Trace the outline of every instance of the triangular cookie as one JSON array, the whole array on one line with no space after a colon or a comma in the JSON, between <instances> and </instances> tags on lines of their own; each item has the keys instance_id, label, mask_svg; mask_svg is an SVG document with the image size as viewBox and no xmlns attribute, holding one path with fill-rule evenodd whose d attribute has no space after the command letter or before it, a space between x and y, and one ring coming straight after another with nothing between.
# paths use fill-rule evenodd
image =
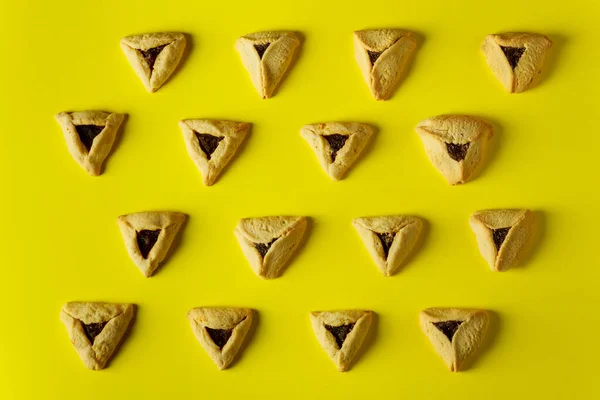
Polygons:
<instances>
[{"instance_id":1,"label":"triangular cookie","mask_svg":"<svg viewBox=\"0 0 600 400\"><path fill-rule=\"evenodd\" d=\"M128 252L132 260L146 277L150 277L166 256L179 230L186 219L186 215L172 212L141 212L133 214L118 216L117 221L120 229Z\"/></svg>"},{"instance_id":2,"label":"triangular cookie","mask_svg":"<svg viewBox=\"0 0 600 400\"><path fill-rule=\"evenodd\" d=\"M306 125L301 130L301 135L311 146L315 152L322 167L327 174L334 180L340 180L358 157L366 145L373 133L373 128L369 125L361 123L351 122L329 122L323 123Z\"/></svg>"},{"instance_id":3,"label":"triangular cookie","mask_svg":"<svg viewBox=\"0 0 600 400\"><path fill-rule=\"evenodd\" d=\"M530 88L541 73L546 55L552 44L549 38L541 34L519 33L501 33L487 36L482 46L482 50L488 64L497 78L510 93L520 93Z\"/></svg>"},{"instance_id":4,"label":"triangular cookie","mask_svg":"<svg viewBox=\"0 0 600 400\"><path fill-rule=\"evenodd\" d=\"M310 316L313 329L321 346L337 366L339 371L343 372L348 370L349 366L368 333L372 319L372 312L359 310L347 310L345 311L317 312L312 312Z\"/></svg>"},{"instance_id":5,"label":"triangular cookie","mask_svg":"<svg viewBox=\"0 0 600 400\"><path fill-rule=\"evenodd\" d=\"M353 220L353 225L359 234L371 256L381 271L386 276L390 276L395 274L399 269L403 262L410 253L416 243L422 228L422 222L419 218L407 216L383 216L381 217L368 217L358 218Z\"/></svg>"},{"instance_id":6,"label":"triangular cookie","mask_svg":"<svg viewBox=\"0 0 600 400\"><path fill-rule=\"evenodd\" d=\"M420 323L423 331L431 342L436 352L440 355L451 371L456 372L460 371L467 360L478 350L486 333L489 322L489 315L485 310L452 308L429 308L420 312Z\"/></svg>"},{"instance_id":7,"label":"triangular cookie","mask_svg":"<svg viewBox=\"0 0 600 400\"><path fill-rule=\"evenodd\" d=\"M240 220L234 232L240 244L241 248L251 267L258 276L265 279L273 279L279 277L287 263L300 243L306 229L307 223L307 217L296 217L270 216L272 217L250 218Z\"/></svg>"},{"instance_id":8,"label":"triangular cookie","mask_svg":"<svg viewBox=\"0 0 600 400\"><path fill-rule=\"evenodd\" d=\"M425 120L419 123L416 129L423 143L428 157L433 164L444 176L451 185L465 183L473 177L481 163L487 149L487 145L493 134L493 128L491 124L478 118L464 115L440 115Z\"/></svg>"},{"instance_id":9,"label":"triangular cookie","mask_svg":"<svg viewBox=\"0 0 600 400\"><path fill-rule=\"evenodd\" d=\"M128 60L133 67L137 75L142 81L148 92L154 92L158 90L175 70L183 54L186 44L185 36L181 33L150 33L145 34L130 36L123 38L120 43L123 50Z\"/></svg>"},{"instance_id":10,"label":"triangular cookie","mask_svg":"<svg viewBox=\"0 0 600 400\"><path fill-rule=\"evenodd\" d=\"M241 308L194 308L189 311L187 315L194 333L199 342L220 370L226 369L234 359L240 348L252 324L253 310Z\"/></svg>"},{"instance_id":11,"label":"triangular cookie","mask_svg":"<svg viewBox=\"0 0 600 400\"><path fill-rule=\"evenodd\" d=\"M250 129L250 124L229 121L217 120L207 120L193 119L180 121L179 125L183 133L187 149L190 156L202 174L204 184L209 187L216 181L222 171L229 162L248 133Z\"/></svg>"},{"instance_id":12,"label":"triangular cookie","mask_svg":"<svg viewBox=\"0 0 600 400\"><path fill-rule=\"evenodd\" d=\"M133 316L134 308L133 304L120 304L81 302L71 302L65 304L61 310L60 317L67 330L70 340L87 368L94 370L99 370L103 369L125 334Z\"/></svg>"},{"instance_id":13,"label":"triangular cookie","mask_svg":"<svg viewBox=\"0 0 600 400\"><path fill-rule=\"evenodd\" d=\"M241 57L242 63L249 73L253 84L262 98L266 99L272 96L290 65L296 50L300 46L300 41L296 33L287 31L272 31L270 32L261 32L249 34L241 37L237 40L235 46Z\"/></svg>"},{"instance_id":14,"label":"triangular cookie","mask_svg":"<svg viewBox=\"0 0 600 400\"><path fill-rule=\"evenodd\" d=\"M354 31L354 39L355 57L367 84L376 100L388 100L393 94L397 85L413 55L417 46L416 40L411 32L395 29L376 29L372 30Z\"/></svg>"},{"instance_id":15,"label":"triangular cookie","mask_svg":"<svg viewBox=\"0 0 600 400\"><path fill-rule=\"evenodd\" d=\"M534 216L531 211L524 209L501 209L499 210L487 210L475 212L470 218L469 222L472 229L475 234L481 254L494 271L505 271L518 262L524 250L531 239L534 220Z\"/></svg>"},{"instance_id":16,"label":"triangular cookie","mask_svg":"<svg viewBox=\"0 0 600 400\"><path fill-rule=\"evenodd\" d=\"M78 112L61 112L55 116L62 129L70 153L77 163L87 171L90 175L95 176L100 175L102 171L102 166L104 161L110 152L121 124L124 118L124 114L101 112L103 111L82 111Z\"/></svg>"}]
</instances>

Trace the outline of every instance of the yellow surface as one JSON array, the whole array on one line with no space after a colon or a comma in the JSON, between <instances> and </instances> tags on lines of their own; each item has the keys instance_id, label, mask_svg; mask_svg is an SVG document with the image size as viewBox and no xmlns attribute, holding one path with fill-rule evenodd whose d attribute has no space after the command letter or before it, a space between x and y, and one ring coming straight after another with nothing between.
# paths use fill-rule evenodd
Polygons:
<instances>
[{"instance_id":1,"label":"yellow surface","mask_svg":"<svg viewBox=\"0 0 600 400\"><path fill-rule=\"evenodd\" d=\"M600 219L597 156L600 142L597 130L600 9L596 1L508 1L497 3L474 1L368 2L351 6L350 2L220 1L79 1L27 2L12 0L0 4L2 141L0 159L2 228L0 232L1 260L0 399L78 399L257 398L334 398L589 399L596 396L598 318L598 224ZM427 159L414 127L422 118L443 113L468 113L489 119L497 126L490 157L478 179L461 187L449 187ZM73 300L133 302L140 306L133 330L109 368L99 373L86 370L73 349L58 316L62 303ZM243 257L232 232L239 217L299 213L313 218L309 239L282 278L268 282L256 278ZM354 61L351 31L370 27L403 27L420 33L420 47L409 75L391 102L376 102L371 97ZM524 268L493 274L480 256L466 219L477 208L526 207L537 210L542 230L534 254ZM419 329L418 310L431 306L474 306L496 312L490 343L469 371L450 374ZM513 29L547 33L555 43L540 87L524 94L508 95L488 69L479 48L485 34ZM146 280L128 258L115 219L119 214L165 208L190 214L179 247L155 277ZM306 35L300 58L274 99L259 99L232 45L241 34L268 29L294 29ZM222 118L253 122L253 131L240 154L215 186L206 189L186 152L177 120L191 118ZM417 254L399 275L385 279L372 262L349 221L356 216L404 213L421 216L428 221L426 236ZM108 109L130 115L103 176L91 178L70 158L54 114L62 110ZM220 373L193 336L185 315L189 308L203 305L247 306L259 310L259 324L239 360L231 369ZM361 160L344 181L333 183L321 170L314 154L298 134L302 124L330 120L358 120L372 123L380 129ZM177 29L192 35L190 51L177 74L156 94L148 94L119 49L119 39L127 34ZM308 319L309 310L352 308L374 309L378 316L374 332L350 373L339 373L315 340Z\"/></svg>"}]
</instances>

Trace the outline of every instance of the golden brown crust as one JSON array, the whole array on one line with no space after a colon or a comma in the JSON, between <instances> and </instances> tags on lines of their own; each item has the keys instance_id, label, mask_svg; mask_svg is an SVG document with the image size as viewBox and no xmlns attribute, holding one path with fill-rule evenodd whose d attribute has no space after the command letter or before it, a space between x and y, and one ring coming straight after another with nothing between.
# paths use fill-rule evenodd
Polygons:
<instances>
[{"instance_id":1,"label":"golden brown crust","mask_svg":"<svg viewBox=\"0 0 600 400\"><path fill-rule=\"evenodd\" d=\"M485 156L488 143L493 135L493 126L484 120L475 117L463 115L442 115L429 118L419 123L416 129L423 143L428 157L432 163L442 174L451 185L461 184L470 180L476 173ZM459 151L459 156L452 153L455 148Z\"/></svg>"},{"instance_id":2,"label":"golden brown crust","mask_svg":"<svg viewBox=\"0 0 600 400\"><path fill-rule=\"evenodd\" d=\"M520 93L534 85L542 70L547 53L553 44L546 35L526 33L503 33L499 34L488 35L482 45L482 50L488 64L497 78L509 93Z\"/></svg>"},{"instance_id":3,"label":"golden brown crust","mask_svg":"<svg viewBox=\"0 0 600 400\"><path fill-rule=\"evenodd\" d=\"M370 125L356 122L328 122L322 123L305 125L301 130L301 135L309 144L314 151L324 171L334 180L339 180L343 178L348 169L352 166L363 150L374 132L373 128ZM335 135L346 136L345 142L341 148L334 152L327 138Z\"/></svg>"},{"instance_id":4,"label":"golden brown crust","mask_svg":"<svg viewBox=\"0 0 600 400\"><path fill-rule=\"evenodd\" d=\"M534 215L530 210L522 209L499 209L497 210L484 210L475 212L470 218L469 222L472 229L475 234L481 254L488 263L493 271L505 271L518 263L531 239L534 220ZM494 234L495 230L509 228L507 232L501 232L497 231L496 235L500 234L503 238L499 248L498 249L494 239Z\"/></svg>"},{"instance_id":5,"label":"golden brown crust","mask_svg":"<svg viewBox=\"0 0 600 400\"><path fill-rule=\"evenodd\" d=\"M487 311L475 309L447 308L429 308L420 312L420 321L422 329L432 344L436 352L440 355L451 371L458 372L463 368L465 363L476 353L482 342L489 324L489 315ZM439 325L434 325L437 323L450 323L454 323L459 322L460 324L457 328L449 331L454 334L450 339L444 331L444 327Z\"/></svg>"},{"instance_id":6,"label":"golden brown crust","mask_svg":"<svg viewBox=\"0 0 600 400\"><path fill-rule=\"evenodd\" d=\"M179 125L183 133L188 153L202 174L203 182L206 186L211 186L218 178L223 170L235 154L238 148L250 131L251 124L221 120L212 120L190 119L181 121L180 120ZM207 134L213 136L219 140L217 147L211 154L206 154L202 147L196 134Z\"/></svg>"},{"instance_id":7,"label":"golden brown crust","mask_svg":"<svg viewBox=\"0 0 600 400\"><path fill-rule=\"evenodd\" d=\"M174 32L163 32L161 33L152 33L129 36L120 40L121 47L130 63L148 91L148 92L156 92L166 81L175 70L181 59L186 45L185 34ZM155 59L154 64L150 66L142 53L143 52L160 46L165 46L158 54Z\"/></svg>"},{"instance_id":8,"label":"golden brown crust","mask_svg":"<svg viewBox=\"0 0 600 400\"><path fill-rule=\"evenodd\" d=\"M372 312L360 310L346 310L342 311L312 312L310 316L312 326L320 345L337 366L340 372L344 372L348 370L349 366L368 333L372 319ZM345 326L351 326L344 339L341 348L338 344L339 339L335 337L329 329L333 327Z\"/></svg>"},{"instance_id":9,"label":"golden brown crust","mask_svg":"<svg viewBox=\"0 0 600 400\"><path fill-rule=\"evenodd\" d=\"M300 39L296 33L289 31L269 31L249 34L241 37L237 40L235 46L241 57L242 63L249 73L253 84L262 98L266 99L271 97L277 88L293 59L295 53L300 44ZM263 50L262 57L255 46L268 46Z\"/></svg>"},{"instance_id":10,"label":"golden brown crust","mask_svg":"<svg viewBox=\"0 0 600 400\"><path fill-rule=\"evenodd\" d=\"M260 277L266 279L273 279L279 277L290 259L298 247L306 230L307 217L300 217L280 216L276 217L249 218L240 220L234 232L245 256L253 270ZM260 249L266 253L262 255Z\"/></svg>"},{"instance_id":11,"label":"golden brown crust","mask_svg":"<svg viewBox=\"0 0 600 400\"><path fill-rule=\"evenodd\" d=\"M92 176L96 176L102 174L102 167L105 160L109 154L113 145L120 126L124 119L124 114L103 112L104 111L82 111L78 112L61 112L55 116L60 125L66 140L69 152L76 162ZM89 151L82 141L77 131L76 127L81 125L92 125L104 128L93 140Z\"/></svg>"},{"instance_id":12,"label":"golden brown crust","mask_svg":"<svg viewBox=\"0 0 600 400\"><path fill-rule=\"evenodd\" d=\"M100 370L104 368L121 341L133 317L134 308L132 304L89 303L71 302L64 305L60 313L60 317L67 330L70 340L87 368L94 370ZM90 341L82 324L105 324L95 338Z\"/></svg>"},{"instance_id":13,"label":"golden brown crust","mask_svg":"<svg viewBox=\"0 0 600 400\"><path fill-rule=\"evenodd\" d=\"M120 229L129 255L133 261L143 273L145 277L151 276L166 256L178 232L186 219L185 214L171 212L142 212L138 213L119 216L117 220ZM160 231L145 258L138 245L138 234L142 231Z\"/></svg>"},{"instance_id":14,"label":"golden brown crust","mask_svg":"<svg viewBox=\"0 0 600 400\"><path fill-rule=\"evenodd\" d=\"M190 310L187 315L194 333L199 342L220 370L226 369L234 359L240 348L252 324L253 316L253 310L244 308L206 308L198 307ZM230 331L230 335L227 339L225 344L221 347L212 339L210 331L206 329Z\"/></svg>"}]
</instances>

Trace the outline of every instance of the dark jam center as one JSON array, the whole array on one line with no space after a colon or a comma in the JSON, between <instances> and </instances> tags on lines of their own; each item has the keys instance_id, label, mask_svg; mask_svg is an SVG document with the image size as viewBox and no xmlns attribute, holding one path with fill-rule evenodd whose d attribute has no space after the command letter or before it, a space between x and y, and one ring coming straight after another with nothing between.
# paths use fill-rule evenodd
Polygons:
<instances>
[{"instance_id":1,"label":"dark jam center","mask_svg":"<svg viewBox=\"0 0 600 400\"><path fill-rule=\"evenodd\" d=\"M335 162L336 157L339 150L343 148L349 136L347 135L335 134L330 135L325 135L323 136L327 141L330 147L331 153L331 158L332 162Z\"/></svg>"},{"instance_id":2,"label":"dark jam center","mask_svg":"<svg viewBox=\"0 0 600 400\"><path fill-rule=\"evenodd\" d=\"M105 126L89 125L76 125L75 128L82 143L86 148L88 152L90 151L94 141L95 137L101 133Z\"/></svg>"},{"instance_id":3,"label":"dark jam center","mask_svg":"<svg viewBox=\"0 0 600 400\"><path fill-rule=\"evenodd\" d=\"M381 244L383 248L386 259L387 259L389 252L390 249L394 240L396 233L392 232L388 233L379 233L375 232L378 237L379 237Z\"/></svg>"},{"instance_id":4,"label":"dark jam center","mask_svg":"<svg viewBox=\"0 0 600 400\"><path fill-rule=\"evenodd\" d=\"M262 59L265 52L270 45L270 43L265 43L267 44L260 44L254 45L254 47L256 50L258 54L260 59Z\"/></svg>"},{"instance_id":5,"label":"dark jam center","mask_svg":"<svg viewBox=\"0 0 600 400\"><path fill-rule=\"evenodd\" d=\"M460 161L464 159L465 158L470 145L470 143L462 144L460 144L446 143L447 151L451 158L456 161Z\"/></svg>"},{"instance_id":6,"label":"dark jam center","mask_svg":"<svg viewBox=\"0 0 600 400\"><path fill-rule=\"evenodd\" d=\"M197 139L202 150L206 155L208 160L210 160L212 154L216 149L219 145L219 143L225 138L222 136L215 136L210 134L206 134L195 132Z\"/></svg>"},{"instance_id":7,"label":"dark jam center","mask_svg":"<svg viewBox=\"0 0 600 400\"><path fill-rule=\"evenodd\" d=\"M136 236L138 247L143 258L146 259L149 253L154 246L160 234L161 230L159 229L157 230L143 230L136 232Z\"/></svg>"},{"instance_id":8,"label":"dark jam center","mask_svg":"<svg viewBox=\"0 0 600 400\"><path fill-rule=\"evenodd\" d=\"M164 44L166 45L163 45L152 48L145 50L138 50L142 55L147 63L152 72L156 59L160 53L168 44Z\"/></svg>"},{"instance_id":9,"label":"dark jam center","mask_svg":"<svg viewBox=\"0 0 600 400\"><path fill-rule=\"evenodd\" d=\"M108 321L105 322L87 324L83 324L85 323L81 322L82 327L86 336L92 345L94 344L94 341L97 336L101 333Z\"/></svg>"},{"instance_id":10,"label":"dark jam center","mask_svg":"<svg viewBox=\"0 0 600 400\"><path fill-rule=\"evenodd\" d=\"M211 338L211 340L221 349L224 347L230 338L232 334L232 330L220 329L213 329L208 327L204 327Z\"/></svg>"},{"instance_id":11,"label":"dark jam center","mask_svg":"<svg viewBox=\"0 0 600 400\"><path fill-rule=\"evenodd\" d=\"M265 257L271 246L278 238L276 238L271 241L272 242L264 243L255 243L254 245L263 258Z\"/></svg>"},{"instance_id":12,"label":"dark jam center","mask_svg":"<svg viewBox=\"0 0 600 400\"><path fill-rule=\"evenodd\" d=\"M506 57L512 69L514 70L518 64L526 48L522 47L510 47L500 46Z\"/></svg>"},{"instance_id":13,"label":"dark jam center","mask_svg":"<svg viewBox=\"0 0 600 400\"><path fill-rule=\"evenodd\" d=\"M493 236L493 240L496 247L497 251L499 251L502 245L505 240L508 233L511 228L507 226L507 228L494 229L492 230Z\"/></svg>"},{"instance_id":14,"label":"dark jam center","mask_svg":"<svg viewBox=\"0 0 600 400\"><path fill-rule=\"evenodd\" d=\"M460 326L464 321L452 320L447 321L437 322L433 323L435 327L439 330L452 342L453 337Z\"/></svg>"},{"instance_id":15,"label":"dark jam center","mask_svg":"<svg viewBox=\"0 0 600 400\"><path fill-rule=\"evenodd\" d=\"M370 60L372 65L374 65L377 60L382 54L384 52L379 52L371 51L367 50Z\"/></svg>"},{"instance_id":16,"label":"dark jam center","mask_svg":"<svg viewBox=\"0 0 600 400\"><path fill-rule=\"evenodd\" d=\"M324 325L325 328L333 335L335 339L339 349L341 349L345 340L347 336L352 330L355 324L353 323L345 325L338 326Z\"/></svg>"}]
</instances>

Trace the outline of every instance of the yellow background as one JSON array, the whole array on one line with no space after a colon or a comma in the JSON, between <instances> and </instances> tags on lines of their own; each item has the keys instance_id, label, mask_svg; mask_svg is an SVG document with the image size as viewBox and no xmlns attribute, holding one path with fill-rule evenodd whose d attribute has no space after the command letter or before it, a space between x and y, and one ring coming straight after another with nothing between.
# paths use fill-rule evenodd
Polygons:
<instances>
[{"instance_id":1,"label":"yellow background","mask_svg":"<svg viewBox=\"0 0 600 400\"><path fill-rule=\"evenodd\" d=\"M1 206L0 345L0 399L84 399L247 398L334 398L589 399L596 395L599 318L598 225L600 221L597 155L600 141L597 129L600 7L596 1L370 1L353 4L347 1L138 1L81 1L27 2L11 0L0 5L0 55L2 143L0 147ZM428 161L414 127L421 119L443 113L467 113L491 120L497 126L490 155L479 178L461 187L450 187ZM62 303L73 300L131 302L140 306L132 332L106 371L88 372L75 353L58 318ZM300 213L313 218L307 242L280 280L262 281L252 273L232 233L239 217ZM421 42L410 73L390 102L375 102L369 93L353 57L352 30L375 27L399 27L417 31ZM496 312L488 344L468 372L450 374L419 329L418 310L432 306L473 306ZM534 254L525 267L493 274L479 254L467 220L475 209L523 206L537 211L540 229ZM487 33L518 30L543 32L555 41L540 86L524 94L508 95L486 65L479 47ZM156 276L146 280L128 258L115 219L119 214L158 209L184 212L190 216L177 249ZM216 186L205 188L185 149L177 121L184 118L219 118L253 122L253 133ZM258 98L233 46L238 35L268 29L294 29L306 36L298 61L273 99ZM397 213L418 215L429 221L422 244L403 272L385 279L374 265L350 223L353 217ZM130 115L102 176L91 178L70 157L54 115L63 110L105 109ZM189 308L201 306L249 306L259 311L257 327L236 365L220 373L194 338L185 315ZM356 120L374 124L380 130L345 180L335 183L323 173L313 152L298 134L303 124L330 120ZM165 30L183 31L191 35L190 50L176 74L156 94L147 94L118 45L124 35ZM373 332L349 373L339 373L315 340L308 318L309 310L369 308L378 314Z\"/></svg>"}]
</instances>

